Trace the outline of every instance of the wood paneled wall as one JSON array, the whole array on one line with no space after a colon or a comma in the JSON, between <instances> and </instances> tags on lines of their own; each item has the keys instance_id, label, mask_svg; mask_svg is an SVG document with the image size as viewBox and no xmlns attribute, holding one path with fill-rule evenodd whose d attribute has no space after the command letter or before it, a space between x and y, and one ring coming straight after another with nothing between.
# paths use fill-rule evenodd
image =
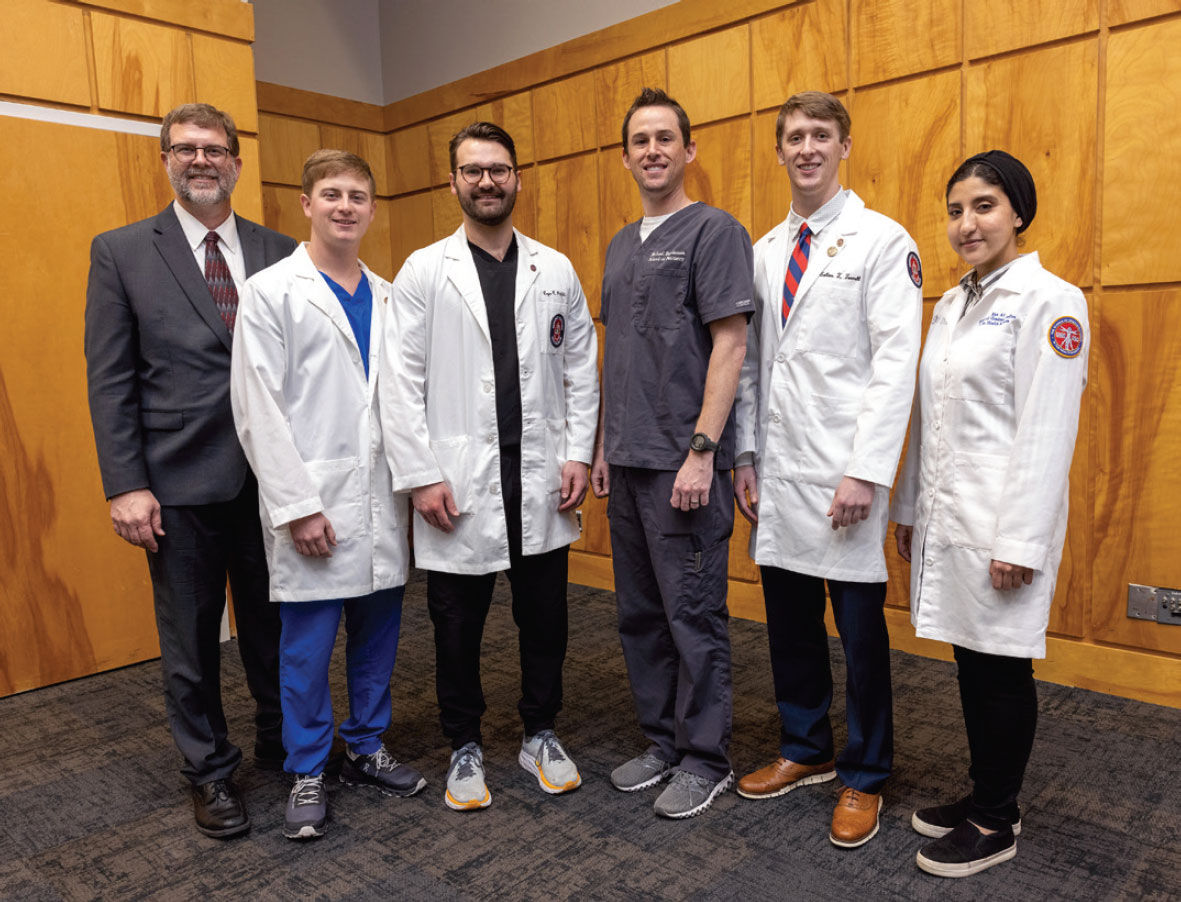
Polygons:
<instances>
[{"instance_id":1,"label":"wood paneled wall","mask_svg":"<svg viewBox=\"0 0 1181 902\"><path fill-rule=\"evenodd\" d=\"M0 675L0 696L147 659L159 654L145 556L114 536L102 490L89 419L82 343L84 300L92 236L153 214L172 200L156 137L0 116L0 293L4 320L0 332ZM262 219L253 59L253 11L239 0L204 0L200 5L173 0L6 0L0 40L0 99L56 109L156 123L173 105L200 99L230 111L241 130L245 167L233 199L241 214Z\"/></svg>"},{"instance_id":2,"label":"wood paneled wall","mask_svg":"<svg viewBox=\"0 0 1181 902\"><path fill-rule=\"evenodd\" d=\"M1181 17L1177 0L1093 0L1069 4L1040 0L999 0L985 7L965 0L737 0L733 4L683 0L669 7L380 109L263 84L259 88L263 177L268 225L297 228L299 160L321 143L364 148L382 170L378 188L390 244L366 247L369 263L391 277L411 250L446 235L460 223L457 206L447 187L446 139L461 126L481 117L500 122L515 136L524 175L518 226L571 256L596 313L603 253L614 231L641 213L635 187L619 161L621 116L642 85L663 86L684 105L692 120L699 153L687 176L691 196L730 210L757 238L785 216L791 191L774 155L774 119L779 103L796 90L819 89L838 93L852 112L853 151L842 180L875 208L903 223L919 243L925 266L926 320L935 300L963 271L944 234L943 185L958 161L979 150L1003 146L1027 162L1039 185L1040 214L1025 238L1048 268L1082 287L1090 302L1093 348L1079 440L1072 470L1071 520L1052 618L1048 659L1036 668L1043 678L1181 707L1181 629L1126 618L1127 583L1181 587L1181 491L1181 258L1173 250L1181 237L1173 212L1181 203L1174 162L1181 157L1181 123L1172 110L1181 85ZM571 579L610 587L610 548L603 504L589 499ZM895 647L946 659L948 648L915 638L906 613L908 570L887 543L891 573L889 617ZM731 610L739 616L763 618L758 576L746 553L747 528L739 516L731 554Z\"/></svg>"}]
</instances>

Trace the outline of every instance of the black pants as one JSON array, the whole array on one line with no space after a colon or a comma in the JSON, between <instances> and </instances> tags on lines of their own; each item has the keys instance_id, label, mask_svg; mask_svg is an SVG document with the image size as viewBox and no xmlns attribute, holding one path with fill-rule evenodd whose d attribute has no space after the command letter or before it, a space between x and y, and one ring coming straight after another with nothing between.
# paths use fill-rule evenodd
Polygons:
<instances>
[{"instance_id":1,"label":"black pants","mask_svg":"<svg viewBox=\"0 0 1181 902\"><path fill-rule=\"evenodd\" d=\"M825 579L769 566L761 568L774 686L781 719L781 756L801 764L820 764L834 758L834 740L828 712L834 695L825 618ZM837 775L845 785L864 792L880 792L893 767L893 728L889 638L884 615L886 584L827 580L835 621L845 654L847 743L836 760Z\"/></svg>"},{"instance_id":2,"label":"black pants","mask_svg":"<svg viewBox=\"0 0 1181 902\"><path fill-rule=\"evenodd\" d=\"M184 759L182 773L193 785L229 777L243 758L240 749L228 739L220 685L220 627L226 600L227 573L232 592L239 647L249 689L256 702L256 742L281 744L282 724L278 676L279 606L269 601L268 573L259 516L256 481L249 475L241 493L230 502L193 506L162 506L161 517L165 535L158 537L159 552L146 552L153 586L167 713L174 740Z\"/></svg>"},{"instance_id":3,"label":"black pants","mask_svg":"<svg viewBox=\"0 0 1181 902\"><path fill-rule=\"evenodd\" d=\"M1017 799L1031 752L1037 724L1037 696L1031 659L986 654L953 645L958 671L958 680L970 754L969 774L973 787L969 819L986 829L1002 829L1019 818Z\"/></svg>"},{"instance_id":4,"label":"black pants","mask_svg":"<svg viewBox=\"0 0 1181 902\"><path fill-rule=\"evenodd\" d=\"M562 670L567 647L568 623L567 603L568 545L539 555L524 556L521 551L521 526L519 461L502 452L502 475L511 564L507 573L512 593L512 613L517 626L521 673L521 697L518 706L526 735L553 728L562 704ZM442 730L455 750L470 742L482 743L480 720L486 708L480 675L480 651L483 631L498 573L472 575L427 571L427 605L434 626L436 653L436 684Z\"/></svg>"}]
</instances>

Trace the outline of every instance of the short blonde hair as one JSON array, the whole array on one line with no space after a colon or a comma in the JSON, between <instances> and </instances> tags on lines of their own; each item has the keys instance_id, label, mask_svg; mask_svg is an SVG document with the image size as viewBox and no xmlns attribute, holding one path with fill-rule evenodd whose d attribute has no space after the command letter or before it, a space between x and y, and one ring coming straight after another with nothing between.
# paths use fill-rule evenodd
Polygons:
<instances>
[{"instance_id":1,"label":"short blonde hair","mask_svg":"<svg viewBox=\"0 0 1181 902\"><path fill-rule=\"evenodd\" d=\"M372 200L376 198L375 180L370 165L361 157L348 151L333 149L322 149L314 152L307 158L303 167L301 183L303 194L310 196L315 184L321 180L342 173L354 173L367 179Z\"/></svg>"}]
</instances>

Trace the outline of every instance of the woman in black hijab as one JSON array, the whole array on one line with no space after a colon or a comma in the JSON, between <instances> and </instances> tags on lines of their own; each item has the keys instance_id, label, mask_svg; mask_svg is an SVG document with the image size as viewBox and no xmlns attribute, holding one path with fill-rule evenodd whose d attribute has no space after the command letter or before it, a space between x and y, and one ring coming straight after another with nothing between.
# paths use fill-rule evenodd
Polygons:
<instances>
[{"instance_id":1,"label":"woman in black hijab","mask_svg":"<svg viewBox=\"0 0 1181 902\"><path fill-rule=\"evenodd\" d=\"M971 793L958 801L919 810L911 818L916 831L933 839L916 855L919 868L939 876L964 877L1015 857L1021 822L1017 801L1036 730L1037 699L1031 659L1045 657L1045 635L1067 523L1068 481L1089 350L1087 308L1082 292L1043 269L1036 253L1021 254L1021 237L1036 216L1036 189L1026 166L1004 151L994 150L966 159L947 185L948 239L970 270L936 305L922 355L907 458L891 509L899 552L911 565L911 618L919 636L952 643L970 755Z\"/></svg>"}]
</instances>

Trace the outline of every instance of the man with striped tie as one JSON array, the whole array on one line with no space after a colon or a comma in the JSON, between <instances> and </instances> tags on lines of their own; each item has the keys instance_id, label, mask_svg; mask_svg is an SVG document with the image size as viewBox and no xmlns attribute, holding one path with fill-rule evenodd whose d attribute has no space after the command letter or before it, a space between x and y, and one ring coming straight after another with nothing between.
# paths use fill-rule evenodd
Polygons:
<instances>
[{"instance_id":1,"label":"man with striped tie","mask_svg":"<svg viewBox=\"0 0 1181 902\"><path fill-rule=\"evenodd\" d=\"M786 100L776 123L776 154L792 185L792 203L787 218L754 245L755 315L751 321L737 407L738 441L734 488L740 510L754 525L749 552L761 568L781 740L778 759L741 779L738 790L745 798L766 799L840 776L843 787L833 814L829 840L843 848L859 847L877 833L882 787L891 772L893 738L888 636L884 616L886 569L883 551L889 490L896 472L908 422L921 337L921 266L914 241L900 225L870 210L854 192L841 189L839 166L851 150L850 117L838 99L821 92L803 92ZM836 761L828 713L833 691L824 618L826 582L847 663L848 742Z\"/></svg>"}]
</instances>

